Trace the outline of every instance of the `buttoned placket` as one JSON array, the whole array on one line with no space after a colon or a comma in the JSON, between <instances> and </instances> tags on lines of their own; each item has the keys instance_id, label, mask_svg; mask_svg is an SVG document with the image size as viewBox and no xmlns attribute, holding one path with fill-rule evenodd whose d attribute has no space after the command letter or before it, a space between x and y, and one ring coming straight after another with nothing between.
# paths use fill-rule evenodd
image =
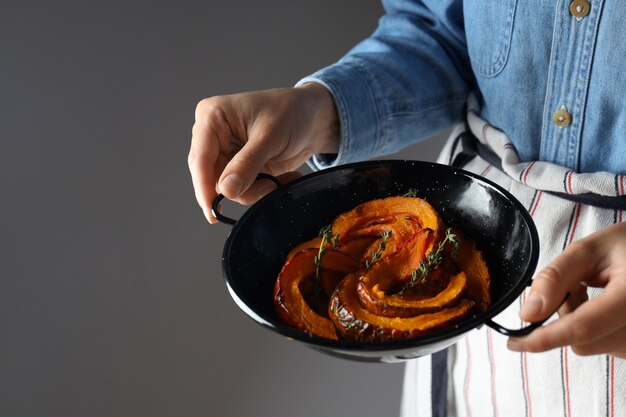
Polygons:
<instances>
[{"instance_id":1,"label":"buttoned placket","mask_svg":"<svg viewBox=\"0 0 626 417\"><path fill-rule=\"evenodd\" d=\"M580 150L586 99L588 91L592 60L598 29L599 17L605 0L560 0L557 5L551 50L550 66L545 98L540 159L572 167L578 168L580 163Z\"/></svg>"}]
</instances>

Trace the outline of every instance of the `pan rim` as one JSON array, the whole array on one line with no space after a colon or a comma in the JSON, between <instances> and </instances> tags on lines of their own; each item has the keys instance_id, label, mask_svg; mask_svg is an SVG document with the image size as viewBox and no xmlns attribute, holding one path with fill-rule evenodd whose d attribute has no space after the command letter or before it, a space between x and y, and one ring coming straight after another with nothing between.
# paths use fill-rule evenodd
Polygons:
<instances>
[{"instance_id":1,"label":"pan rim","mask_svg":"<svg viewBox=\"0 0 626 417\"><path fill-rule=\"evenodd\" d=\"M521 202L500 185L477 174L465 170L434 162L400 159L382 159L344 164L307 174L273 191L249 207L233 227L225 243L222 258L223 276L230 294L240 309L259 324L290 339L294 339L316 348L325 348L355 353L362 352L388 352L410 348L420 348L443 342L448 339L456 339L463 334L481 327L508 307L514 300L518 298L531 281L539 259L539 241L537 229L531 216ZM335 340L318 337L284 325L277 318L269 317L253 310L240 296L236 283L233 279L229 262L231 249L240 228L245 226L249 218L254 216L256 212L264 207L264 202L279 193L286 193L303 183L321 176L344 170L357 170L361 172L390 165L409 165L442 169L467 177L497 192L513 205L522 218L530 237L530 249L528 255L528 267L515 283L503 296L491 303L485 312L474 313L449 327L412 338L396 340L366 342L342 339Z\"/></svg>"}]
</instances>

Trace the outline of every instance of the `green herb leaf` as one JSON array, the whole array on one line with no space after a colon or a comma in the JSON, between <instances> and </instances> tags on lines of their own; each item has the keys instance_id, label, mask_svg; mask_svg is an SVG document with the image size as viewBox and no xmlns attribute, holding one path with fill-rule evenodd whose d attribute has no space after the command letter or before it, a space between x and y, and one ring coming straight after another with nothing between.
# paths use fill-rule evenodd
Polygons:
<instances>
[{"instance_id":1,"label":"green herb leaf","mask_svg":"<svg viewBox=\"0 0 626 417\"><path fill-rule=\"evenodd\" d=\"M388 229L383 231L381 235L382 240L379 245L376 251L371 255L371 259L365 262L366 269L370 268L372 264L382 256L382 252L386 249L386 243L389 238L392 234L392 229Z\"/></svg>"},{"instance_id":2,"label":"green herb leaf","mask_svg":"<svg viewBox=\"0 0 626 417\"><path fill-rule=\"evenodd\" d=\"M327 225L320 229L319 236L322 237L319 248L318 253L313 260L316 268L315 277L315 291L316 295L319 295L320 281L320 272L322 268L321 261L323 256L327 249L326 244L332 242L333 248L337 248L339 239L339 234L332 234L332 225Z\"/></svg>"},{"instance_id":3,"label":"green herb leaf","mask_svg":"<svg viewBox=\"0 0 626 417\"><path fill-rule=\"evenodd\" d=\"M437 249L428 253L425 258L412 273L411 280L407 282L400 292L401 294L419 284L421 285L428 282L428 278L431 272L440 266L443 260L443 253L446 243L449 243L453 246L451 254L452 258L458 257L460 241L457 235L453 234L451 228L448 228L445 233L445 236L443 240L439 242Z\"/></svg>"}]
</instances>

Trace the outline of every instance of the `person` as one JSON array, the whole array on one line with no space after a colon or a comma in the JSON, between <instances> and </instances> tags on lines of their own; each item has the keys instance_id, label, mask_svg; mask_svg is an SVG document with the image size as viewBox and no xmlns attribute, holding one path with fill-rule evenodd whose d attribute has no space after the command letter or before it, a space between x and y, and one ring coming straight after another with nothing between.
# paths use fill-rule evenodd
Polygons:
<instances>
[{"instance_id":1,"label":"person","mask_svg":"<svg viewBox=\"0 0 626 417\"><path fill-rule=\"evenodd\" d=\"M626 48L621 36L626 7L616 0L591 0L519 2L515 0L385 0L385 12L376 31L336 63L302 79L295 87L208 98L198 104L188 160L197 199L210 223L217 222L209 207L218 192L244 204L252 203L274 187L264 181L254 182L258 172L267 172L287 181L298 175L295 170L305 162L318 169L390 153L452 126L456 126L439 159L448 164L466 152L455 138L463 130L485 151L463 157L463 168L489 178L512 192L527 208L539 228L541 247L540 266L529 291L497 318L513 326L553 316L546 325L521 338L492 337L490 329L475 330L450 350L446 366L451 376L444 406L431 403L430 357L407 362L402 407L402 415L515 416L626 416L626 225L624 221L626 175L626 107L620 92L626 90L626 76L621 64Z\"/></svg>"}]
</instances>

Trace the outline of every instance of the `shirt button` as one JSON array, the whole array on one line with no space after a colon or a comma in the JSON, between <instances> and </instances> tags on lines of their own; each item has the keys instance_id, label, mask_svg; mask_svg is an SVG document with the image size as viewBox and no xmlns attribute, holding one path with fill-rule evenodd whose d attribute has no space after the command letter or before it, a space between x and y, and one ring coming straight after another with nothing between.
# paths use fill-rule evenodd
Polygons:
<instances>
[{"instance_id":1,"label":"shirt button","mask_svg":"<svg viewBox=\"0 0 626 417\"><path fill-rule=\"evenodd\" d=\"M586 0L573 0L570 4L569 8L570 12L574 17L579 18L585 17L589 14L590 10L590 3Z\"/></svg>"},{"instance_id":2,"label":"shirt button","mask_svg":"<svg viewBox=\"0 0 626 417\"><path fill-rule=\"evenodd\" d=\"M556 111L553 115L553 121L558 127L562 128L567 126L571 124L572 120L572 116L565 108L561 108Z\"/></svg>"}]
</instances>

